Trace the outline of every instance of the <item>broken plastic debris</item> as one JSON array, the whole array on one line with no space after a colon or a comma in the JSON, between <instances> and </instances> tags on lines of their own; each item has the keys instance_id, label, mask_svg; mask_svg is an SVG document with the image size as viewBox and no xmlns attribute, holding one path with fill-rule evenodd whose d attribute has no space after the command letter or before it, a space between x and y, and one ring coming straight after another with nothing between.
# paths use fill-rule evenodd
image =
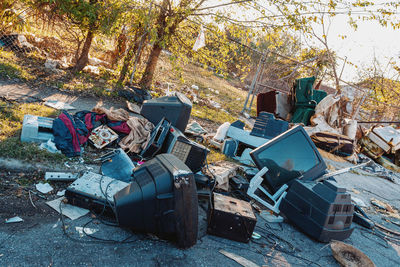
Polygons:
<instances>
[{"instance_id":1,"label":"broken plastic debris","mask_svg":"<svg viewBox=\"0 0 400 267\"><path fill-rule=\"evenodd\" d=\"M199 90L199 87L198 86L193 84L191 87L191 88L195 90Z\"/></svg>"},{"instance_id":2,"label":"broken plastic debris","mask_svg":"<svg viewBox=\"0 0 400 267\"><path fill-rule=\"evenodd\" d=\"M61 101L55 100L47 100L44 104L44 105L60 110L72 110L76 109L75 107L67 103Z\"/></svg>"},{"instance_id":3,"label":"broken plastic debris","mask_svg":"<svg viewBox=\"0 0 400 267\"><path fill-rule=\"evenodd\" d=\"M46 194L52 191L53 189L53 188L50 184L46 183L40 183L36 184L36 190L44 194Z\"/></svg>"},{"instance_id":4,"label":"broken plastic debris","mask_svg":"<svg viewBox=\"0 0 400 267\"><path fill-rule=\"evenodd\" d=\"M261 237L261 235L255 232L252 233L252 238L257 240L258 239L262 238Z\"/></svg>"},{"instance_id":5,"label":"broken plastic debris","mask_svg":"<svg viewBox=\"0 0 400 267\"><path fill-rule=\"evenodd\" d=\"M24 220L18 216L16 216L5 220L5 223L14 223L23 222Z\"/></svg>"},{"instance_id":6,"label":"broken plastic debris","mask_svg":"<svg viewBox=\"0 0 400 267\"><path fill-rule=\"evenodd\" d=\"M367 207L367 206L364 201L360 199L355 197L352 195L351 198L352 201L357 205L361 207Z\"/></svg>"},{"instance_id":7,"label":"broken plastic debris","mask_svg":"<svg viewBox=\"0 0 400 267\"><path fill-rule=\"evenodd\" d=\"M58 191L57 194L57 196L64 196L66 190L61 190L63 191Z\"/></svg>"},{"instance_id":8,"label":"broken plastic debris","mask_svg":"<svg viewBox=\"0 0 400 267\"><path fill-rule=\"evenodd\" d=\"M61 153L61 151L57 149L55 144L50 138L47 142L43 143L42 142L40 146L39 147L39 148L44 149L45 149L50 152L53 153Z\"/></svg>"},{"instance_id":9,"label":"broken plastic debris","mask_svg":"<svg viewBox=\"0 0 400 267\"><path fill-rule=\"evenodd\" d=\"M79 226L75 227L76 231L79 233L80 237L82 237L86 234L91 235L97 232L99 230L97 229L90 228L84 227L86 228L81 227L77 227Z\"/></svg>"},{"instance_id":10,"label":"broken plastic debris","mask_svg":"<svg viewBox=\"0 0 400 267\"><path fill-rule=\"evenodd\" d=\"M77 219L89 213L89 210L70 205L69 204L61 203L61 208L62 214L69 218L73 220ZM63 197L62 197L45 203L55 210L60 213L60 203L63 199Z\"/></svg>"}]
</instances>

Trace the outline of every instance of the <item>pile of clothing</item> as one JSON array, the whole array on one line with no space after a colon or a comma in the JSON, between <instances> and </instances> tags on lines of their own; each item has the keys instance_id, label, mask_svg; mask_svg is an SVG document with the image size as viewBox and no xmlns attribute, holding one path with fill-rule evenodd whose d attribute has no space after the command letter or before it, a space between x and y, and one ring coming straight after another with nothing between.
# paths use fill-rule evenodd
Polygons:
<instances>
[{"instance_id":1,"label":"pile of clothing","mask_svg":"<svg viewBox=\"0 0 400 267\"><path fill-rule=\"evenodd\" d=\"M68 157L79 156L82 152L82 148L87 142L92 130L102 125L105 125L124 137L118 143L121 148L130 152L139 153L143 148L147 146L151 132L154 128L154 125L146 119L132 116L125 110L121 109L114 110L113 107L109 110L103 107L96 107L89 111L80 111L72 115L64 110L54 122L52 127L54 138L54 142L59 150Z\"/></svg>"}]
</instances>

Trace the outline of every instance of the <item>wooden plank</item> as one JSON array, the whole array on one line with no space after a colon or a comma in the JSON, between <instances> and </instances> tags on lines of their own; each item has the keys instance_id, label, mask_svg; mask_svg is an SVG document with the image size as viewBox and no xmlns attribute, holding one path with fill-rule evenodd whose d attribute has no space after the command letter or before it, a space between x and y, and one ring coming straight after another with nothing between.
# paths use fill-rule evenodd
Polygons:
<instances>
[{"instance_id":1,"label":"wooden plank","mask_svg":"<svg viewBox=\"0 0 400 267\"><path fill-rule=\"evenodd\" d=\"M224 250L219 250L220 253L231 259L235 261L241 265L245 267L258 267L260 266L251 261L241 256L237 255L233 253L228 252Z\"/></svg>"}]
</instances>

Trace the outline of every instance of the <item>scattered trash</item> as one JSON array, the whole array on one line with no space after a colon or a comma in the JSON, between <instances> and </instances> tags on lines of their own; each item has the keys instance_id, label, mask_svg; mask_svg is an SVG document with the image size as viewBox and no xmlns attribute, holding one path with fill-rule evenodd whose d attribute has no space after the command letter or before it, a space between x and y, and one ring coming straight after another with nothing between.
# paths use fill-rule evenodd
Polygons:
<instances>
[{"instance_id":1,"label":"scattered trash","mask_svg":"<svg viewBox=\"0 0 400 267\"><path fill-rule=\"evenodd\" d=\"M100 71L98 67L97 66L87 65L86 65L83 70L83 71L88 72L95 75L100 75Z\"/></svg>"},{"instance_id":2,"label":"scattered trash","mask_svg":"<svg viewBox=\"0 0 400 267\"><path fill-rule=\"evenodd\" d=\"M187 126L185 130L185 133L193 134L194 135L198 135L207 134L207 132L198 122L194 121L187 125Z\"/></svg>"},{"instance_id":3,"label":"scattered trash","mask_svg":"<svg viewBox=\"0 0 400 267\"><path fill-rule=\"evenodd\" d=\"M209 166L208 170L206 171L211 172L210 176L214 177L216 180L216 185L215 187L225 191L229 191L229 179L235 176L237 171L239 167L240 166L236 164L231 162L225 161L221 161L223 162L218 162L213 166Z\"/></svg>"},{"instance_id":4,"label":"scattered trash","mask_svg":"<svg viewBox=\"0 0 400 267\"><path fill-rule=\"evenodd\" d=\"M50 139L53 140L52 128L54 119L50 118L35 116L29 114L24 116L22 130L20 140L21 138L21 142L35 142L39 143L46 142Z\"/></svg>"},{"instance_id":5,"label":"scattered trash","mask_svg":"<svg viewBox=\"0 0 400 267\"><path fill-rule=\"evenodd\" d=\"M67 182L76 180L78 176L78 174L76 174L68 172L46 172L45 175L45 180L50 181L60 181Z\"/></svg>"},{"instance_id":6,"label":"scattered trash","mask_svg":"<svg viewBox=\"0 0 400 267\"><path fill-rule=\"evenodd\" d=\"M52 60L54 59L47 58L44 65L46 69L48 69L52 71L55 71L56 72L60 70L56 69L61 66L61 62L57 60Z\"/></svg>"},{"instance_id":7,"label":"scattered trash","mask_svg":"<svg viewBox=\"0 0 400 267\"><path fill-rule=\"evenodd\" d=\"M131 111L137 114L140 114L141 108L141 107L134 103L127 101L126 102L127 108Z\"/></svg>"},{"instance_id":8,"label":"scattered trash","mask_svg":"<svg viewBox=\"0 0 400 267\"><path fill-rule=\"evenodd\" d=\"M367 207L367 206L364 201L360 199L355 197L354 198L353 194L351 198L353 202L357 205L361 207Z\"/></svg>"},{"instance_id":9,"label":"scattered trash","mask_svg":"<svg viewBox=\"0 0 400 267\"><path fill-rule=\"evenodd\" d=\"M374 198L371 199L371 204L378 208L382 210L388 211L390 213L394 213L394 211L391 205L389 205L389 204L382 201L378 200Z\"/></svg>"},{"instance_id":10,"label":"scattered trash","mask_svg":"<svg viewBox=\"0 0 400 267\"><path fill-rule=\"evenodd\" d=\"M46 202L46 204L55 210L59 213L61 213L72 220L74 220L79 218L89 213L89 210L67 204L66 205L63 201L64 197L60 197L60 198L50 201Z\"/></svg>"},{"instance_id":11,"label":"scattered trash","mask_svg":"<svg viewBox=\"0 0 400 267\"><path fill-rule=\"evenodd\" d=\"M102 125L93 130L88 138L91 142L96 148L101 149L106 146L110 144L117 139L118 139L118 134L116 134L113 130L108 127L104 125Z\"/></svg>"},{"instance_id":12,"label":"scattered trash","mask_svg":"<svg viewBox=\"0 0 400 267\"><path fill-rule=\"evenodd\" d=\"M246 267L258 267L260 266L251 261L241 256L239 256L233 253L231 253L221 249L222 250L219 250L220 253L233 260L239 264Z\"/></svg>"},{"instance_id":13,"label":"scattered trash","mask_svg":"<svg viewBox=\"0 0 400 267\"><path fill-rule=\"evenodd\" d=\"M371 259L362 252L353 246L339 241L332 241L330 244L331 249L334 257L342 266L349 267L375 267L375 265L371 260Z\"/></svg>"},{"instance_id":14,"label":"scattered trash","mask_svg":"<svg viewBox=\"0 0 400 267\"><path fill-rule=\"evenodd\" d=\"M191 87L191 88L195 90L199 90L199 87L198 86L193 84Z\"/></svg>"},{"instance_id":15,"label":"scattered trash","mask_svg":"<svg viewBox=\"0 0 400 267\"><path fill-rule=\"evenodd\" d=\"M221 109L222 105L221 107L221 104L212 100L209 100L210 104L215 108L217 109Z\"/></svg>"},{"instance_id":16,"label":"scattered trash","mask_svg":"<svg viewBox=\"0 0 400 267\"><path fill-rule=\"evenodd\" d=\"M57 148L54 142L53 142L50 138L47 142L43 143L40 144L39 148L44 149L52 153L61 153L61 151L57 149Z\"/></svg>"},{"instance_id":17,"label":"scattered trash","mask_svg":"<svg viewBox=\"0 0 400 267\"><path fill-rule=\"evenodd\" d=\"M56 195L59 196L64 196L65 195L65 191L67 190L60 190L62 191L58 191Z\"/></svg>"},{"instance_id":18,"label":"scattered trash","mask_svg":"<svg viewBox=\"0 0 400 267\"><path fill-rule=\"evenodd\" d=\"M50 184L46 183L43 183L41 182L35 185L37 191L38 191L43 194L46 194L52 191L53 189L53 188Z\"/></svg>"},{"instance_id":19,"label":"scattered trash","mask_svg":"<svg viewBox=\"0 0 400 267\"><path fill-rule=\"evenodd\" d=\"M84 237L86 235L91 235L99 231L97 230L99 229L95 229L86 227L84 228L85 227L80 227L76 226L75 228L77 232L78 232L80 237Z\"/></svg>"},{"instance_id":20,"label":"scattered trash","mask_svg":"<svg viewBox=\"0 0 400 267\"><path fill-rule=\"evenodd\" d=\"M228 122L226 122L224 123L218 127L217 132L214 137L213 139L221 142L225 139L229 128L232 125Z\"/></svg>"},{"instance_id":21,"label":"scattered trash","mask_svg":"<svg viewBox=\"0 0 400 267\"><path fill-rule=\"evenodd\" d=\"M23 222L24 220L18 216L16 216L5 220L5 223L14 223Z\"/></svg>"},{"instance_id":22,"label":"scattered trash","mask_svg":"<svg viewBox=\"0 0 400 267\"><path fill-rule=\"evenodd\" d=\"M289 187L285 184L278 190L272 195L262 186L263 180L263 176L267 173L268 169L267 167L263 167L251 180L247 192L248 195L272 211L277 214L279 214L279 206L283 198L286 194L285 190ZM271 219L267 214L263 216L267 221ZM256 193L257 190L257 195Z\"/></svg>"},{"instance_id":23,"label":"scattered trash","mask_svg":"<svg viewBox=\"0 0 400 267\"><path fill-rule=\"evenodd\" d=\"M255 232L252 233L252 238L256 240L260 239L261 237L261 235Z\"/></svg>"},{"instance_id":24,"label":"scattered trash","mask_svg":"<svg viewBox=\"0 0 400 267\"><path fill-rule=\"evenodd\" d=\"M75 107L67 103L61 101L55 100L47 100L44 104L44 105L60 110L72 110L76 109Z\"/></svg>"}]
</instances>

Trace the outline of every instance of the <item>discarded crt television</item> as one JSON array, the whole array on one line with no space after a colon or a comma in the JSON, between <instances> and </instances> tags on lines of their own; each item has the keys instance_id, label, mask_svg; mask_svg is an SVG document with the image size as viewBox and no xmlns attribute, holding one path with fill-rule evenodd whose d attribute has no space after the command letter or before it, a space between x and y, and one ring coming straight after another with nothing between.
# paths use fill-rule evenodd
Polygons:
<instances>
[{"instance_id":1,"label":"discarded crt television","mask_svg":"<svg viewBox=\"0 0 400 267\"><path fill-rule=\"evenodd\" d=\"M289 189L286 195L282 200L280 206L280 210L283 215L310 236L321 242L329 242L332 240L343 240L349 237L352 233L354 229L352 223L354 208L352 203L350 194L343 188L339 188L327 181L319 182L308 182L296 180Z\"/></svg>"},{"instance_id":2,"label":"discarded crt television","mask_svg":"<svg viewBox=\"0 0 400 267\"><path fill-rule=\"evenodd\" d=\"M326 165L316 147L302 126L297 126L289 130L272 139L263 145L252 151L250 154L257 167L261 170L264 166L269 169L264 176L264 180L263 185L267 187L274 194L282 185L286 184L290 185L297 178L310 181L322 176L326 171Z\"/></svg>"},{"instance_id":3,"label":"discarded crt television","mask_svg":"<svg viewBox=\"0 0 400 267\"><path fill-rule=\"evenodd\" d=\"M171 127L161 150L164 153L170 153L174 155L185 163L194 173L200 171L204 164L209 150L205 147L188 139L181 131L174 127Z\"/></svg>"},{"instance_id":4,"label":"discarded crt television","mask_svg":"<svg viewBox=\"0 0 400 267\"><path fill-rule=\"evenodd\" d=\"M154 233L162 238L175 240L181 248L186 248L195 244L197 240L198 226L198 201L195 182L193 173L182 161L172 154L160 154L142 165L134 171L132 182L126 187L114 195L114 199L116 215L119 225L123 227L127 227L133 230Z\"/></svg>"},{"instance_id":5,"label":"discarded crt television","mask_svg":"<svg viewBox=\"0 0 400 267\"><path fill-rule=\"evenodd\" d=\"M184 132L189 120L192 107L191 101L182 93L176 92L174 96L166 96L154 99L144 101L140 112L142 116L143 116L155 125L157 125L164 117L175 127Z\"/></svg>"}]
</instances>

